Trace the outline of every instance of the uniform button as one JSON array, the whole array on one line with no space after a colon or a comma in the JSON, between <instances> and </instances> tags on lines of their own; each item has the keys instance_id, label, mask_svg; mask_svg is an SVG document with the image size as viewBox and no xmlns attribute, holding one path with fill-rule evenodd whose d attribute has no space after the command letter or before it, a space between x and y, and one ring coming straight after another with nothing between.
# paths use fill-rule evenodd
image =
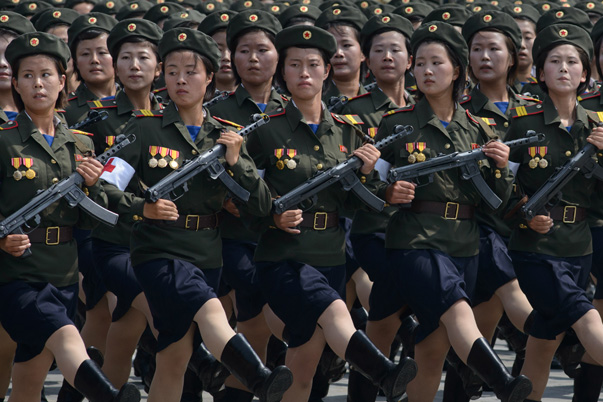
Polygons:
<instances>
[{"instance_id":1,"label":"uniform button","mask_svg":"<svg viewBox=\"0 0 603 402\"><path fill-rule=\"evenodd\" d=\"M565 156L569 157L570 155L571 157L571 153L572 154L570 150L568 150L565 152Z\"/></svg>"},{"instance_id":2,"label":"uniform button","mask_svg":"<svg viewBox=\"0 0 603 402\"><path fill-rule=\"evenodd\" d=\"M527 229L527 225L523 224L521 224L519 225L520 229Z\"/></svg>"},{"instance_id":3,"label":"uniform button","mask_svg":"<svg viewBox=\"0 0 603 402\"><path fill-rule=\"evenodd\" d=\"M508 122L504 122L503 126L504 124L504 127L508 127L509 125L509 123Z\"/></svg>"},{"instance_id":4,"label":"uniform button","mask_svg":"<svg viewBox=\"0 0 603 402\"><path fill-rule=\"evenodd\" d=\"M314 151L319 151L320 147L317 145L314 146Z\"/></svg>"},{"instance_id":5,"label":"uniform button","mask_svg":"<svg viewBox=\"0 0 603 402\"><path fill-rule=\"evenodd\" d=\"M322 170L323 166L323 165L319 163L319 164L316 165L316 167L318 170Z\"/></svg>"},{"instance_id":6,"label":"uniform button","mask_svg":"<svg viewBox=\"0 0 603 402\"><path fill-rule=\"evenodd\" d=\"M55 161L57 160L52 159L51 158L51 163L54 164L58 163Z\"/></svg>"},{"instance_id":7,"label":"uniform button","mask_svg":"<svg viewBox=\"0 0 603 402\"><path fill-rule=\"evenodd\" d=\"M448 143L447 144L446 143L444 147L446 148L444 149L448 149L452 146Z\"/></svg>"},{"instance_id":8,"label":"uniform button","mask_svg":"<svg viewBox=\"0 0 603 402\"><path fill-rule=\"evenodd\" d=\"M53 184L55 184L59 182L58 178L53 178L52 181Z\"/></svg>"},{"instance_id":9,"label":"uniform button","mask_svg":"<svg viewBox=\"0 0 603 402\"><path fill-rule=\"evenodd\" d=\"M232 177L234 176L234 174L231 170L227 170L228 174Z\"/></svg>"},{"instance_id":10,"label":"uniform button","mask_svg":"<svg viewBox=\"0 0 603 402\"><path fill-rule=\"evenodd\" d=\"M196 150L192 150L192 154L195 155L197 155L197 151Z\"/></svg>"},{"instance_id":11,"label":"uniform button","mask_svg":"<svg viewBox=\"0 0 603 402\"><path fill-rule=\"evenodd\" d=\"M138 221L139 220L139 216L138 215L134 215L133 218L134 221Z\"/></svg>"},{"instance_id":12,"label":"uniform button","mask_svg":"<svg viewBox=\"0 0 603 402\"><path fill-rule=\"evenodd\" d=\"M89 189L86 187L85 188L84 186L83 191L86 196L89 196Z\"/></svg>"},{"instance_id":13,"label":"uniform button","mask_svg":"<svg viewBox=\"0 0 603 402\"><path fill-rule=\"evenodd\" d=\"M360 181L362 184L366 183L366 178L365 176L361 176Z\"/></svg>"}]
</instances>

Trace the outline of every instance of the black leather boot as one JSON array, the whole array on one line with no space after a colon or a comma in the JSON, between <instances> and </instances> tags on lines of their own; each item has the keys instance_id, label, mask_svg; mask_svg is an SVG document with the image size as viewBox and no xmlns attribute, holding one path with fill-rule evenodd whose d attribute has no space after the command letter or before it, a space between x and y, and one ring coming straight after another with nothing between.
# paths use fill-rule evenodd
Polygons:
<instances>
[{"instance_id":1,"label":"black leather boot","mask_svg":"<svg viewBox=\"0 0 603 402\"><path fill-rule=\"evenodd\" d=\"M452 348L451 347L445 361L449 364L449 369L447 372L445 386L447 385L456 387L455 379L457 378L461 380L463 391L463 393L472 399L477 399L481 397L483 389L483 381L475 372L461 361ZM450 371L456 373L456 375L451 376L449 381L448 379ZM453 396L457 393L452 392L451 396ZM455 399L450 399L451 401Z\"/></svg>"},{"instance_id":2,"label":"black leather boot","mask_svg":"<svg viewBox=\"0 0 603 402\"><path fill-rule=\"evenodd\" d=\"M62 385L57 395L57 402L82 402L85 397L64 379ZM91 346L86 349L87 353L91 360L95 362L101 368L104 362L104 357L100 351L96 347ZM47 400L44 396L42 400Z\"/></svg>"},{"instance_id":3,"label":"black leather boot","mask_svg":"<svg viewBox=\"0 0 603 402\"><path fill-rule=\"evenodd\" d=\"M138 402L142 399L140 393L134 384L125 384L119 391L114 387L106 377L97 364L91 360L85 360L80 366L77 371L74 380L74 387L91 402Z\"/></svg>"},{"instance_id":4,"label":"black leather boot","mask_svg":"<svg viewBox=\"0 0 603 402\"><path fill-rule=\"evenodd\" d=\"M603 367L582 362L580 370L574 380L574 395L572 401L575 402L598 402L603 382Z\"/></svg>"},{"instance_id":5,"label":"black leather boot","mask_svg":"<svg viewBox=\"0 0 603 402\"><path fill-rule=\"evenodd\" d=\"M271 371L264 365L242 334L235 334L228 342L224 348L221 358L222 363L237 379L257 396L261 402L277 402L281 400L283 395L293 382L293 377L291 372L286 366L279 366Z\"/></svg>"},{"instance_id":6,"label":"black leather boot","mask_svg":"<svg viewBox=\"0 0 603 402\"><path fill-rule=\"evenodd\" d=\"M492 388L497 397L504 402L523 402L526 397L532 392L532 384L530 380L523 375L512 377L507 370L503 363L493 350L487 340L483 337L477 339L474 343L467 359L467 365L476 372L485 383Z\"/></svg>"},{"instance_id":7,"label":"black leather boot","mask_svg":"<svg viewBox=\"0 0 603 402\"><path fill-rule=\"evenodd\" d=\"M346 349L345 357L351 366L373 382L374 385L378 385L384 392L387 400L397 400L405 393L407 384L416 376L417 370L417 365L411 358L402 358L398 365L389 360L369 339L362 331L356 331L351 338Z\"/></svg>"},{"instance_id":8,"label":"black leather boot","mask_svg":"<svg viewBox=\"0 0 603 402\"><path fill-rule=\"evenodd\" d=\"M225 387L225 389L220 392L219 398L214 398L214 402L251 402L255 396L253 394L247 391L229 387Z\"/></svg>"},{"instance_id":9,"label":"black leather boot","mask_svg":"<svg viewBox=\"0 0 603 402\"><path fill-rule=\"evenodd\" d=\"M525 359L525 353L528 336L524 333L518 330L511 322L506 314L503 315L498 325L499 335L502 339L506 340L510 347L516 354L511 373L514 376L519 375L523 366Z\"/></svg>"},{"instance_id":10,"label":"black leather boot","mask_svg":"<svg viewBox=\"0 0 603 402\"><path fill-rule=\"evenodd\" d=\"M414 358L414 351L416 331L419 325L412 315L408 315L401 320L401 325L398 331L397 335L400 339L402 343L403 349L403 356Z\"/></svg>"},{"instance_id":11,"label":"black leather boot","mask_svg":"<svg viewBox=\"0 0 603 402\"><path fill-rule=\"evenodd\" d=\"M378 387L373 384L371 380L366 377L356 370L350 369L348 381L348 389L347 402L375 402L378 392Z\"/></svg>"},{"instance_id":12,"label":"black leather boot","mask_svg":"<svg viewBox=\"0 0 603 402\"><path fill-rule=\"evenodd\" d=\"M470 399L464 389L463 382L455 369L449 368L446 372L442 401L443 402L468 402Z\"/></svg>"},{"instance_id":13,"label":"black leather boot","mask_svg":"<svg viewBox=\"0 0 603 402\"><path fill-rule=\"evenodd\" d=\"M189 362L188 367L199 379L203 385L203 389L213 395L219 391L230 373L207 349L203 343L202 343L193 354Z\"/></svg>"}]
</instances>

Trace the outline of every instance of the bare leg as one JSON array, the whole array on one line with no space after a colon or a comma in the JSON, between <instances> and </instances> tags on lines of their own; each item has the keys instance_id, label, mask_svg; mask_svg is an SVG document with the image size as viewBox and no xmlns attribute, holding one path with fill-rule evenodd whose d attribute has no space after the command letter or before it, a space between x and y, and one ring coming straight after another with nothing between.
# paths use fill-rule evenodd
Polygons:
<instances>
[{"instance_id":1,"label":"bare leg","mask_svg":"<svg viewBox=\"0 0 603 402\"><path fill-rule=\"evenodd\" d=\"M372 283L366 272L360 267L352 276L351 280L355 283L356 294L362 305L369 312L369 298L372 287Z\"/></svg>"},{"instance_id":2,"label":"bare leg","mask_svg":"<svg viewBox=\"0 0 603 402\"><path fill-rule=\"evenodd\" d=\"M16 349L16 344L10 337L0 324L0 398L5 397L10 383L14 356Z\"/></svg>"},{"instance_id":3,"label":"bare leg","mask_svg":"<svg viewBox=\"0 0 603 402\"><path fill-rule=\"evenodd\" d=\"M581 342L591 358L595 360L596 364L603 365L603 325L599 314L596 310L592 309L585 314L572 326Z\"/></svg>"},{"instance_id":4,"label":"bare leg","mask_svg":"<svg viewBox=\"0 0 603 402\"><path fill-rule=\"evenodd\" d=\"M194 316L194 320L197 324L204 342L208 349L214 356L219 358L222 354L225 344L236 334L230 326L227 318L220 302L216 297L207 301Z\"/></svg>"},{"instance_id":5,"label":"bare leg","mask_svg":"<svg viewBox=\"0 0 603 402\"><path fill-rule=\"evenodd\" d=\"M28 361L14 364L12 377L13 381L13 386L10 398L10 402L24 402L39 401L41 398L41 392L51 364L53 360L52 354L49 349L44 349L41 354Z\"/></svg>"},{"instance_id":6,"label":"bare leg","mask_svg":"<svg viewBox=\"0 0 603 402\"><path fill-rule=\"evenodd\" d=\"M323 350L326 343L324 335L321 329L317 328L311 339L306 343L298 347L288 349L286 356L286 366L289 367L293 374L293 383L283 397L283 402L304 402L308 401L312 386L312 381Z\"/></svg>"},{"instance_id":7,"label":"bare leg","mask_svg":"<svg viewBox=\"0 0 603 402\"><path fill-rule=\"evenodd\" d=\"M367 335L376 346L387 356L389 356L392 343L399 328L401 323L400 318L399 319L401 310L383 320L375 321L368 321L367 326Z\"/></svg>"},{"instance_id":8,"label":"bare leg","mask_svg":"<svg viewBox=\"0 0 603 402\"><path fill-rule=\"evenodd\" d=\"M478 338L482 337L482 335L477 327L473 313L467 301L463 299L458 301L454 304L442 315L441 320L446 329L450 343L461 360L465 363L473 345Z\"/></svg>"},{"instance_id":9,"label":"bare leg","mask_svg":"<svg viewBox=\"0 0 603 402\"><path fill-rule=\"evenodd\" d=\"M554 354L563 338L564 334L560 334L555 341L539 339L529 336L526 349L526 358L521 373L525 375L532 381L533 389L532 393L527 398L537 401L541 400L548 381L550 370L550 365L553 358Z\"/></svg>"},{"instance_id":10,"label":"bare leg","mask_svg":"<svg viewBox=\"0 0 603 402\"><path fill-rule=\"evenodd\" d=\"M67 381L73 386L75 375L82 362L89 359L85 346L76 327L72 325L66 325L54 332L50 337L46 343L46 347L53 355L59 369Z\"/></svg>"},{"instance_id":11,"label":"bare leg","mask_svg":"<svg viewBox=\"0 0 603 402\"><path fill-rule=\"evenodd\" d=\"M106 339L109 328L111 324L111 314L109 307L108 296L104 295L94 308L86 312L86 321L83 328L82 327L81 335L87 347L93 346L100 350L104 355L106 347Z\"/></svg>"},{"instance_id":12,"label":"bare leg","mask_svg":"<svg viewBox=\"0 0 603 402\"><path fill-rule=\"evenodd\" d=\"M346 306L342 300L334 300L318 319L318 323L323 330L325 339L334 352L340 357L346 359L346 351L349 341L356 330Z\"/></svg>"}]
</instances>

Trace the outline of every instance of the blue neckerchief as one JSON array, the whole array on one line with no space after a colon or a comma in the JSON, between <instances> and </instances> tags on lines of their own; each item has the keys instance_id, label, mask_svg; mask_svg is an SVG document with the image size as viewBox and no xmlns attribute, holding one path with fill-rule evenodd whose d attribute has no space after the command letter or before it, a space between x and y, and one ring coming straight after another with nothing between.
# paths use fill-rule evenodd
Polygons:
<instances>
[{"instance_id":1,"label":"blue neckerchief","mask_svg":"<svg viewBox=\"0 0 603 402\"><path fill-rule=\"evenodd\" d=\"M14 120L18 114L18 112L10 111L5 111L5 113L7 116L9 120Z\"/></svg>"},{"instance_id":2,"label":"blue neckerchief","mask_svg":"<svg viewBox=\"0 0 603 402\"><path fill-rule=\"evenodd\" d=\"M192 141L195 142L198 135L200 131L201 126L187 125L187 128L191 137Z\"/></svg>"},{"instance_id":3,"label":"blue neckerchief","mask_svg":"<svg viewBox=\"0 0 603 402\"><path fill-rule=\"evenodd\" d=\"M494 102L494 103L499 109L503 114L505 114L508 108L508 106L509 102Z\"/></svg>"},{"instance_id":4,"label":"blue neckerchief","mask_svg":"<svg viewBox=\"0 0 603 402\"><path fill-rule=\"evenodd\" d=\"M51 136L46 134L42 134L42 135L50 147L51 146L52 146L54 140L54 136Z\"/></svg>"},{"instance_id":5,"label":"blue neckerchief","mask_svg":"<svg viewBox=\"0 0 603 402\"><path fill-rule=\"evenodd\" d=\"M319 126L319 124L308 124L308 125L312 130L316 135L317 130Z\"/></svg>"},{"instance_id":6,"label":"blue neckerchief","mask_svg":"<svg viewBox=\"0 0 603 402\"><path fill-rule=\"evenodd\" d=\"M443 124L443 125L446 129L447 128L449 124L450 123L442 120L439 121Z\"/></svg>"},{"instance_id":7,"label":"blue neckerchief","mask_svg":"<svg viewBox=\"0 0 603 402\"><path fill-rule=\"evenodd\" d=\"M115 98L115 96L108 96L100 99L101 101L110 100L114 100Z\"/></svg>"},{"instance_id":8,"label":"blue neckerchief","mask_svg":"<svg viewBox=\"0 0 603 402\"><path fill-rule=\"evenodd\" d=\"M257 103L257 105L260 109L262 113L264 113L266 109L267 105L266 103Z\"/></svg>"},{"instance_id":9,"label":"blue neckerchief","mask_svg":"<svg viewBox=\"0 0 603 402\"><path fill-rule=\"evenodd\" d=\"M571 131L572 127L573 126L566 126L566 129L569 133Z\"/></svg>"}]
</instances>

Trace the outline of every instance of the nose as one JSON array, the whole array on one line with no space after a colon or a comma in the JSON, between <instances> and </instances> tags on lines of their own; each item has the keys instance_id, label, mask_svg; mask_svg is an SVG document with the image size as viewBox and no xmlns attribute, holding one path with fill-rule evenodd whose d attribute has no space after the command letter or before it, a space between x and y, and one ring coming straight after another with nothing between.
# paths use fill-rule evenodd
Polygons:
<instances>
[{"instance_id":1,"label":"nose","mask_svg":"<svg viewBox=\"0 0 603 402\"><path fill-rule=\"evenodd\" d=\"M227 50L227 49L223 51L222 56L222 60L225 62L230 62L231 58L231 54L230 50Z\"/></svg>"},{"instance_id":2,"label":"nose","mask_svg":"<svg viewBox=\"0 0 603 402\"><path fill-rule=\"evenodd\" d=\"M258 52L256 51L251 51L249 54L249 61L252 62L257 62L258 60Z\"/></svg>"},{"instance_id":3,"label":"nose","mask_svg":"<svg viewBox=\"0 0 603 402\"><path fill-rule=\"evenodd\" d=\"M42 86L42 77L40 76L36 76L34 79L34 87L37 88L41 88Z\"/></svg>"},{"instance_id":4,"label":"nose","mask_svg":"<svg viewBox=\"0 0 603 402\"><path fill-rule=\"evenodd\" d=\"M384 52L383 59L388 61L393 60L393 52L391 50L387 50Z\"/></svg>"},{"instance_id":5,"label":"nose","mask_svg":"<svg viewBox=\"0 0 603 402\"><path fill-rule=\"evenodd\" d=\"M343 58L344 56L343 49L342 47L338 45L337 48L336 52L333 57L334 58Z\"/></svg>"},{"instance_id":6,"label":"nose","mask_svg":"<svg viewBox=\"0 0 603 402\"><path fill-rule=\"evenodd\" d=\"M91 63L98 64L100 64L98 55L99 56L97 52L91 52Z\"/></svg>"}]
</instances>

